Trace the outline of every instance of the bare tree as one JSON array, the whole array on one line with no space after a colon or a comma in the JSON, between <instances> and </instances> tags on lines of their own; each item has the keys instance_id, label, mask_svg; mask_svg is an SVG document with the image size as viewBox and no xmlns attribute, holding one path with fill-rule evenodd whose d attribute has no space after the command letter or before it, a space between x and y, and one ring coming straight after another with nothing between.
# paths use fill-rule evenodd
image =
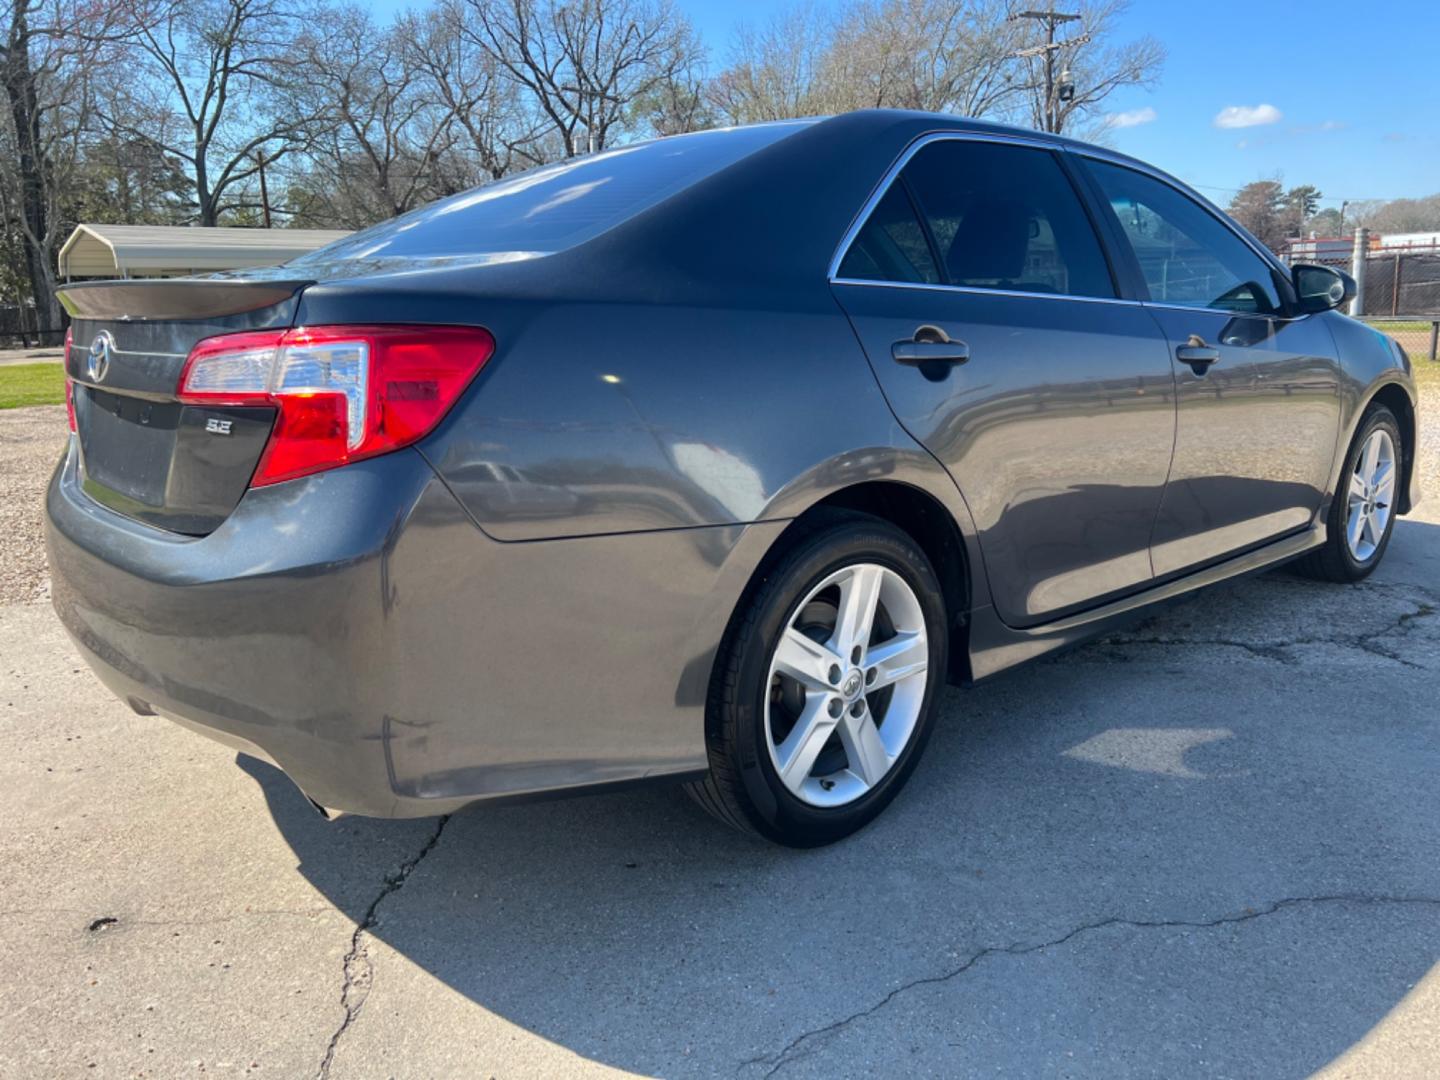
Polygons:
<instances>
[{"instance_id":1,"label":"bare tree","mask_svg":"<svg viewBox=\"0 0 1440 1080\"><path fill-rule=\"evenodd\" d=\"M420 51L410 46L404 28L379 29L366 12L355 7L335 10L319 29L303 33L296 46L303 60L291 82L290 110L313 119L306 159L309 173L320 182L307 185L312 201L309 217L321 216L313 202L324 202L327 223L356 228L403 213L434 196L431 180L435 160L449 148L451 126L419 64Z\"/></svg>"},{"instance_id":2,"label":"bare tree","mask_svg":"<svg viewBox=\"0 0 1440 1080\"><path fill-rule=\"evenodd\" d=\"M674 77L665 79L645 94L637 98L632 107L632 114L638 119L643 119L652 134L661 137L702 130L716 126L717 119L706 94L705 80L694 72L683 72Z\"/></svg>"},{"instance_id":3,"label":"bare tree","mask_svg":"<svg viewBox=\"0 0 1440 1080\"><path fill-rule=\"evenodd\" d=\"M441 5L422 14L405 16L399 30L408 42L419 76L428 83L429 93L444 111L446 124L461 131L469 168L461 169L461 186L469 186L483 179L496 180L519 168L546 163L555 155L542 136L550 122L532 101L522 100L522 87L489 49L464 29L467 4L464 0L443 0Z\"/></svg>"},{"instance_id":4,"label":"bare tree","mask_svg":"<svg viewBox=\"0 0 1440 1080\"><path fill-rule=\"evenodd\" d=\"M296 8L282 0L165 0L156 11L145 7L146 0L128 0L138 17L134 48L140 76L126 95L122 108L107 117L113 130L148 142L185 163L193 184L196 220L202 225L215 226L225 212L255 205L244 193L264 164L275 163L303 142L314 118L291 116L274 107L292 77L297 58L293 45L301 26Z\"/></svg>"},{"instance_id":5,"label":"bare tree","mask_svg":"<svg viewBox=\"0 0 1440 1080\"><path fill-rule=\"evenodd\" d=\"M107 8L98 10L66 0L9 0L1 11L6 22L0 28L0 78L7 105L6 139L13 151L0 156L0 207L8 240L17 233L10 249L18 249L40 326L58 329L62 318L56 296L56 253L70 222L66 209L75 194L74 178L82 158L84 136L90 121L95 75L118 22L116 12Z\"/></svg>"},{"instance_id":6,"label":"bare tree","mask_svg":"<svg viewBox=\"0 0 1440 1080\"><path fill-rule=\"evenodd\" d=\"M1016 58L1022 66L1026 100L1021 120L1040 130L1056 133L1072 132L1085 121L1101 126L1100 106L1112 93L1121 88L1151 86L1157 80L1165 58L1165 49L1149 34L1115 45L1120 20L1129 8L1129 0L1081 0L1076 6L1077 21L1057 28L1043 20L1023 20L1028 32L1016 52Z\"/></svg>"},{"instance_id":7,"label":"bare tree","mask_svg":"<svg viewBox=\"0 0 1440 1080\"><path fill-rule=\"evenodd\" d=\"M833 13L806 2L780 9L763 27L744 26L736 33L727 69L710 84L709 96L716 109L733 123L769 120L877 107L905 108L983 116L1018 102L1026 87L1013 55L1022 36L1002 0L855 0Z\"/></svg>"},{"instance_id":8,"label":"bare tree","mask_svg":"<svg viewBox=\"0 0 1440 1080\"><path fill-rule=\"evenodd\" d=\"M148 141L103 133L86 137L82 164L78 165L75 190L76 212L82 221L134 224L178 224L188 219L190 184L181 162L159 150Z\"/></svg>"},{"instance_id":9,"label":"bare tree","mask_svg":"<svg viewBox=\"0 0 1440 1080\"><path fill-rule=\"evenodd\" d=\"M1234 195L1227 209L1228 213L1271 250L1278 250L1286 238L1287 233L1285 207L1286 192L1279 177L1271 179L1259 180L1247 184Z\"/></svg>"},{"instance_id":10,"label":"bare tree","mask_svg":"<svg viewBox=\"0 0 1440 1080\"><path fill-rule=\"evenodd\" d=\"M463 0L469 16L460 23L460 31L492 57L529 95L559 133L565 157L603 149L628 122L631 105L658 84L697 64L701 49L692 28L670 0Z\"/></svg>"},{"instance_id":11,"label":"bare tree","mask_svg":"<svg viewBox=\"0 0 1440 1080\"><path fill-rule=\"evenodd\" d=\"M830 16L810 1L779 10L768 22L758 27L746 23L737 29L730 50L729 65L708 85L707 96L712 108L730 124L771 121L819 114L827 111L822 74L827 50L836 30Z\"/></svg>"},{"instance_id":12,"label":"bare tree","mask_svg":"<svg viewBox=\"0 0 1440 1080\"><path fill-rule=\"evenodd\" d=\"M990 115L1024 90L1016 81L1013 56L1021 34L1002 0L858 0L842 10L823 65L824 101L830 111L869 107L887 107L949 112L976 117Z\"/></svg>"},{"instance_id":13,"label":"bare tree","mask_svg":"<svg viewBox=\"0 0 1440 1080\"><path fill-rule=\"evenodd\" d=\"M1426 197L1400 199L1388 201L1375 200L1356 204L1353 225L1363 225L1380 233L1431 232L1440 230L1440 193Z\"/></svg>"}]
</instances>

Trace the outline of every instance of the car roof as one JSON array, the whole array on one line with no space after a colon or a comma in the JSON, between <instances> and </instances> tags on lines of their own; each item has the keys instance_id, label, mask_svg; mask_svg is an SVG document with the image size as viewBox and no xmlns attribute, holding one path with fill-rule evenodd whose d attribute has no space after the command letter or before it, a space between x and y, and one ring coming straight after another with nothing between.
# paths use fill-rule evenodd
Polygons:
<instances>
[{"instance_id":1,"label":"car roof","mask_svg":"<svg viewBox=\"0 0 1440 1080\"><path fill-rule=\"evenodd\" d=\"M1069 149L1085 149L1153 171L1149 165L1073 139L971 118L912 110L868 109L831 116L779 121L795 130L721 168L579 245L545 258L456 268L456 273L483 275L481 287L541 301L563 295L579 300L629 298L678 303L830 307L827 269L842 239L903 152L916 139L935 132L976 132ZM724 138L723 129L668 137L672 139Z\"/></svg>"}]
</instances>

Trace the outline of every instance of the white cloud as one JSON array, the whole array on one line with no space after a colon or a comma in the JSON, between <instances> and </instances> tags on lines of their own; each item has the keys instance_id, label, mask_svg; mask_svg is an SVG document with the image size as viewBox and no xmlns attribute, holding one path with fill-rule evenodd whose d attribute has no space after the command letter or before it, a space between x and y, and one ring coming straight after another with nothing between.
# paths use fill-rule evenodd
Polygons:
<instances>
[{"instance_id":1,"label":"white cloud","mask_svg":"<svg viewBox=\"0 0 1440 1080\"><path fill-rule=\"evenodd\" d=\"M1274 124L1282 120L1282 112L1271 104L1261 104L1254 106L1227 106L1216 115L1213 122L1216 127L1231 129Z\"/></svg>"},{"instance_id":2,"label":"white cloud","mask_svg":"<svg viewBox=\"0 0 1440 1080\"><path fill-rule=\"evenodd\" d=\"M1139 109L1110 114L1106 119L1107 126L1114 128L1128 128L1152 122L1157 119L1157 113L1155 109L1147 106Z\"/></svg>"}]
</instances>

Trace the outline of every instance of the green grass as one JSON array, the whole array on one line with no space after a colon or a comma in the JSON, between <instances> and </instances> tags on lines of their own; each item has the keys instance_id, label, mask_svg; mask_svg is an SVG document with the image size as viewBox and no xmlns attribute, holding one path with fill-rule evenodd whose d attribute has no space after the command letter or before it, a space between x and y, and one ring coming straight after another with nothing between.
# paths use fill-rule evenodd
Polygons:
<instances>
[{"instance_id":1,"label":"green grass","mask_svg":"<svg viewBox=\"0 0 1440 1080\"><path fill-rule=\"evenodd\" d=\"M27 406L61 404L65 402L64 379L64 366L59 363L35 363L0 366L0 410Z\"/></svg>"},{"instance_id":2,"label":"green grass","mask_svg":"<svg viewBox=\"0 0 1440 1080\"><path fill-rule=\"evenodd\" d=\"M1375 328L1387 333L1397 334L1408 333L1429 333L1431 329L1431 321L1397 320L1391 320L1367 317L1364 321Z\"/></svg>"},{"instance_id":3,"label":"green grass","mask_svg":"<svg viewBox=\"0 0 1440 1080\"><path fill-rule=\"evenodd\" d=\"M1427 393L1440 394L1440 361L1433 362L1422 356L1417 359L1412 356L1412 365L1418 385Z\"/></svg>"}]
</instances>

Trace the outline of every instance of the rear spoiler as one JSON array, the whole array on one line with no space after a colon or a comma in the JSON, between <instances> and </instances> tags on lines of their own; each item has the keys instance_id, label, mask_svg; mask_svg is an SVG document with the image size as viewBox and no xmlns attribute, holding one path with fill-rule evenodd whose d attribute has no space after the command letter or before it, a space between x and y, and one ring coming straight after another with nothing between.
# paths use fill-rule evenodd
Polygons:
<instances>
[{"instance_id":1,"label":"rear spoiler","mask_svg":"<svg viewBox=\"0 0 1440 1080\"><path fill-rule=\"evenodd\" d=\"M171 278L166 279L101 281L70 284L57 289L58 298L72 318L115 320L199 320L239 314L276 305L292 297L301 289L313 283L313 279L275 280L235 280L200 278Z\"/></svg>"}]
</instances>

